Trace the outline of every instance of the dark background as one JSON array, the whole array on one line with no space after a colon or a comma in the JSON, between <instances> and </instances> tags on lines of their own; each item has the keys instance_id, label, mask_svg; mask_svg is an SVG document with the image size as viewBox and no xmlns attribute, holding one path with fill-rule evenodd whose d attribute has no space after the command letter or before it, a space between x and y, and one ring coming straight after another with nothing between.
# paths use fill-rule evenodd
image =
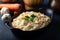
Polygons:
<instances>
[{"instance_id":1,"label":"dark background","mask_svg":"<svg viewBox=\"0 0 60 40\"><path fill-rule=\"evenodd\" d=\"M43 33L38 36L38 38L33 39L36 40L60 40L60 14L59 16L60 13L54 12L51 25L49 27L45 32L43 30ZM2 22L0 18L0 40L22 40L22 38L18 38L18 37L13 34L15 33L11 33L13 32L3 23L3 20ZM1 19L1 14L0 17ZM32 38L30 39L32 40ZM46 5L47 5L47 4L46 3Z\"/></svg>"}]
</instances>

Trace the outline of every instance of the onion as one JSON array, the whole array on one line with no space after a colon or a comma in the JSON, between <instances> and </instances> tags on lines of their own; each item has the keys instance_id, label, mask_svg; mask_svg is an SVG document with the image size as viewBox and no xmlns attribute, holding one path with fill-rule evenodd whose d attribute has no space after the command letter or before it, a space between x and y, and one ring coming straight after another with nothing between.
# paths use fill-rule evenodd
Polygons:
<instances>
[{"instance_id":1,"label":"onion","mask_svg":"<svg viewBox=\"0 0 60 40\"><path fill-rule=\"evenodd\" d=\"M51 7L55 10L60 10L60 0L52 0L51 5Z\"/></svg>"}]
</instances>

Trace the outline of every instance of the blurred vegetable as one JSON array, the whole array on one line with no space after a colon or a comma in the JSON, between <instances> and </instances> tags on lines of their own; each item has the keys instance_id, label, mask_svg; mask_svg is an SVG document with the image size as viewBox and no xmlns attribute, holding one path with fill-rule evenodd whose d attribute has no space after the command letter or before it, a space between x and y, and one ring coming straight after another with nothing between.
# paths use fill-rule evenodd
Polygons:
<instances>
[{"instance_id":1,"label":"blurred vegetable","mask_svg":"<svg viewBox=\"0 0 60 40\"><path fill-rule=\"evenodd\" d=\"M60 8L60 0L52 0L51 5L51 7L55 10L59 10Z\"/></svg>"},{"instance_id":2,"label":"blurred vegetable","mask_svg":"<svg viewBox=\"0 0 60 40\"><path fill-rule=\"evenodd\" d=\"M21 10L22 6L21 4L0 4L0 9L4 7L6 7L10 10L15 11Z\"/></svg>"},{"instance_id":3,"label":"blurred vegetable","mask_svg":"<svg viewBox=\"0 0 60 40\"><path fill-rule=\"evenodd\" d=\"M25 5L25 9L27 10L40 7L40 6L43 2L43 0L23 0Z\"/></svg>"},{"instance_id":4,"label":"blurred vegetable","mask_svg":"<svg viewBox=\"0 0 60 40\"><path fill-rule=\"evenodd\" d=\"M8 9L9 8L3 7L0 12L1 12L1 15L8 14L10 13Z\"/></svg>"},{"instance_id":5,"label":"blurred vegetable","mask_svg":"<svg viewBox=\"0 0 60 40\"><path fill-rule=\"evenodd\" d=\"M8 2L17 2L17 0L0 0L0 2L5 2L3 3Z\"/></svg>"},{"instance_id":6,"label":"blurred vegetable","mask_svg":"<svg viewBox=\"0 0 60 40\"><path fill-rule=\"evenodd\" d=\"M11 19L11 15L9 14L4 14L3 16L2 14L1 20L5 21L6 20L10 20Z\"/></svg>"},{"instance_id":7,"label":"blurred vegetable","mask_svg":"<svg viewBox=\"0 0 60 40\"><path fill-rule=\"evenodd\" d=\"M1 19L1 20L6 21L10 20L11 17L10 12L8 9L9 8L3 7L0 11L2 16Z\"/></svg>"}]
</instances>

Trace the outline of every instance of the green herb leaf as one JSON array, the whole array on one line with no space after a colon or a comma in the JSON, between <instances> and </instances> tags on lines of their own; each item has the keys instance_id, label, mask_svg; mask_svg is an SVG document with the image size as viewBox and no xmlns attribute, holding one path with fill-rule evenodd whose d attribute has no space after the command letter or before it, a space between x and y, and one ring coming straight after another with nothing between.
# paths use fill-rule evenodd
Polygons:
<instances>
[{"instance_id":1,"label":"green herb leaf","mask_svg":"<svg viewBox=\"0 0 60 40\"><path fill-rule=\"evenodd\" d=\"M34 18L31 17L29 20L33 22Z\"/></svg>"},{"instance_id":2,"label":"green herb leaf","mask_svg":"<svg viewBox=\"0 0 60 40\"><path fill-rule=\"evenodd\" d=\"M36 16L33 14L32 14L30 19L29 20L33 22L35 17L38 17Z\"/></svg>"},{"instance_id":3,"label":"green herb leaf","mask_svg":"<svg viewBox=\"0 0 60 40\"><path fill-rule=\"evenodd\" d=\"M36 15L32 14L31 17L34 17L32 18L38 17Z\"/></svg>"},{"instance_id":4,"label":"green herb leaf","mask_svg":"<svg viewBox=\"0 0 60 40\"><path fill-rule=\"evenodd\" d=\"M29 16L25 16L25 20L27 20L28 21L30 17Z\"/></svg>"},{"instance_id":5,"label":"green herb leaf","mask_svg":"<svg viewBox=\"0 0 60 40\"><path fill-rule=\"evenodd\" d=\"M25 16L27 18L31 18L29 16Z\"/></svg>"},{"instance_id":6,"label":"green herb leaf","mask_svg":"<svg viewBox=\"0 0 60 40\"><path fill-rule=\"evenodd\" d=\"M25 20L28 21L32 21L33 22L35 17L38 17L36 15L32 14L31 17L27 16L25 16Z\"/></svg>"}]
</instances>

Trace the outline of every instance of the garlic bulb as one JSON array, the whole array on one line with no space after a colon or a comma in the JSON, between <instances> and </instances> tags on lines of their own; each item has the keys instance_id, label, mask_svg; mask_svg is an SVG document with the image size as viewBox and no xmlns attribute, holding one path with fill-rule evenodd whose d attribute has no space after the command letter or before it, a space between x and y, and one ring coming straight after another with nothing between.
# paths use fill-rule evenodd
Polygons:
<instances>
[{"instance_id":1,"label":"garlic bulb","mask_svg":"<svg viewBox=\"0 0 60 40\"><path fill-rule=\"evenodd\" d=\"M8 8L4 7L1 9L1 15L8 14L9 12Z\"/></svg>"},{"instance_id":2,"label":"garlic bulb","mask_svg":"<svg viewBox=\"0 0 60 40\"><path fill-rule=\"evenodd\" d=\"M3 20L9 20L11 18L10 14L5 14L0 18Z\"/></svg>"},{"instance_id":3,"label":"garlic bulb","mask_svg":"<svg viewBox=\"0 0 60 40\"><path fill-rule=\"evenodd\" d=\"M1 12L2 18L1 16L1 20L6 21L10 20L11 18L11 16L8 9L9 8L3 7L0 12Z\"/></svg>"}]
</instances>

